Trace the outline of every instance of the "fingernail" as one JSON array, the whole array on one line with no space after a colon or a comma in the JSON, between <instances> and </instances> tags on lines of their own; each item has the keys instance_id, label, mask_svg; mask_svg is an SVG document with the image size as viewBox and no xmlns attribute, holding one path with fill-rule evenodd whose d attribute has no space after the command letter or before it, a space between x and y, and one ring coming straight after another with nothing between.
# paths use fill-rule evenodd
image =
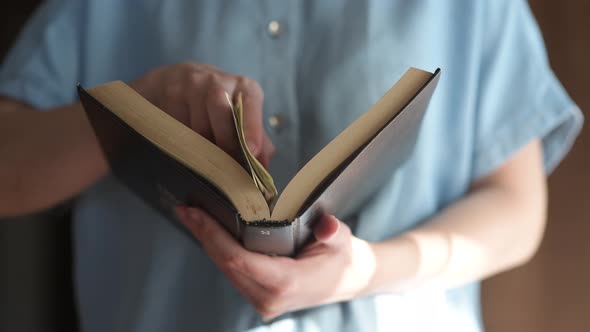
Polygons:
<instances>
[{"instance_id":1,"label":"fingernail","mask_svg":"<svg viewBox=\"0 0 590 332\"><path fill-rule=\"evenodd\" d=\"M182 206L178 206L176 207L175 208L175 212L178 218L181 219L185 218L186 214L186 208Z\"/></svg>"},{"instance_id":2,"label":"fingernail","mask_svg":"<svg viewBox=\"0 0 590 332\"><path fill-rule=\"evenodd\" d=\"M189 208L188 211L188 215L191 220L198 223L199 222L202 220L201 213L195 209L191 208Z\"/></svg>"},{"instance_id":3,"label":"fingernail","mask_svg":"<svg viewBox=\"0 0 590 332\"><path fill-rule=\"evenodd\" d=\"M257 155L258 151L258 146L253 141L249 140L247 143L249 149L252 154Z\"/></svg>"}]
</instances>

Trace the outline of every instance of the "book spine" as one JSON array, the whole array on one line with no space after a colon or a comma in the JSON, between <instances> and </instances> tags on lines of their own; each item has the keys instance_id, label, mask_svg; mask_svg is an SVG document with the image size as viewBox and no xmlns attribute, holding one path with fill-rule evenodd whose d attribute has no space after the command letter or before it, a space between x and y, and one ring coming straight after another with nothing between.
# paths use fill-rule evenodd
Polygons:
<instances>
[{"instance_id":1,"label":"book spine","mask_svg":"<svg viewBox=\"0 0 590 332\"><path fill-rule=\"evenodd\" d=\"M255 222L247 223L240 219L239 215L235 216L239 219L237 223L241 225L240 230L240 236L245 248L249 250L275 256L293 256L296 252L296 228L299 222L298 218L292 222L279 223L275 226L268 222Z\"/></svg>"}]
</instances>

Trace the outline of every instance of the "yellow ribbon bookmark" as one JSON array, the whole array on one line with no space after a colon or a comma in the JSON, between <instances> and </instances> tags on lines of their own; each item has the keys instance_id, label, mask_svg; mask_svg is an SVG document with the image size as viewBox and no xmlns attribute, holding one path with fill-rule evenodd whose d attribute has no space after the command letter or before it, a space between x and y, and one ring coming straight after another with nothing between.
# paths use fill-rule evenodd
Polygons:
<instances>
[{"instance_id":1,"label":"yellow ribbon bookmark","mask_svg":"<svg viewBox=\"0 0 590 332\"><path fill-rule=\"evenodd\" d=\"M246 163L246 168L251 175L255 184L265 198L270 208L278 193L271 176L261 163L256 158L249 149L246 143L243 125L243 109L242 94L239 93L235 105L232 101L228 93L226 93L226 97L229 103L231 108L235 126L238 139L240 145L243 158Z\"/></svg>"}]
</instances>

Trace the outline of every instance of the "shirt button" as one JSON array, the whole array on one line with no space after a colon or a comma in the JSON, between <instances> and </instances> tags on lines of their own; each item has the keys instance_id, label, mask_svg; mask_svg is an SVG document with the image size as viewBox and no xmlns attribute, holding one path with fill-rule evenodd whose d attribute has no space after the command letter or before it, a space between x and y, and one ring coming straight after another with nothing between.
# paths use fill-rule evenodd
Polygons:
<instances>
[{"instance_id":1,"label":"shirt button","mask_svg":"<svg viewBox=\"0 0 590 332\"><path fill-rule=\"evenodd\" d=\"M275 130L279 130L283 128L285 125L285 121L284 117L280 114L276 114L269 117L268 118L268 124L271 128Z\"/></svg>"},{"instance_id":2,"label":"shirt button","mask_svg":"<svg viewBox=\"0 0 590 332\"><path fill-rule=\"evenodd\" d=\"M278 21L274 20L273 20L269 22L267 26L267 30L269 34L272 38L278 38L280 35L282 31L282 27L280 23Z\"/></svg>"}]
</instances>

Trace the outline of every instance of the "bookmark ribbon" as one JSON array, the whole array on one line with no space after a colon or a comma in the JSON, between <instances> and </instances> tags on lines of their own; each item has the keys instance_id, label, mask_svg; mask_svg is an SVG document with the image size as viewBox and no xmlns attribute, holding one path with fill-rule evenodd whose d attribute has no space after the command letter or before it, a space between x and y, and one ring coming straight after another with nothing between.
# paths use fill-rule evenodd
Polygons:
<instances>
[{"instance_id":1,"label":"bookmark ribbon","mask_svg":"<svg viewBox=\"0 0 590 332\"><path fill-rule=\"evenodd\" d=\"M250 174L255 184L262 193L270 208L276 198L278 193L273 180L271 176L261 163L256 158L251 152L248 147L245 138L243 124L243 114L244 112L241 92L238 95L235 105L227 92L226 97L231 107L233 118L242 156L245 162L244 167Z\"/></svg>"}]
</instances>

